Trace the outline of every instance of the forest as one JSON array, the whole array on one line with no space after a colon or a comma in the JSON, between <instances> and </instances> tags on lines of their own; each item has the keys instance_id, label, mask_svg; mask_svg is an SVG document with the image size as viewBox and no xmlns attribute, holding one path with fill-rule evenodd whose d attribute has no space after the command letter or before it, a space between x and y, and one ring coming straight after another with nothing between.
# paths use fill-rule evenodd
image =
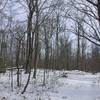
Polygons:
<instances>
[{"instance_id":1,"label":"forest","mask_svg":"<svg viewBox=\"0 0 100 100\"><path fill-rule=\"evenodd\" d=\"M56 99L48 96L51 94L47 92L50 90L46 88L53 89L58 87L65 79L66 84L70 84L70 80L72 85L73 81L76 86L84 84L78 80L83 80L90 83L87 84L94 83L98 84L100 89L100 0L0 0L0 87L3 92L3 98L1 92L0 93L0 100L99 100L100 98L100 91L97 89L96 91L99 96L95 96L98 99L88 98L81 99L81 95L79 98L68 98L67 96L63 96ZM5 94L9 91L14 94L15 98L6 95L12 95L10 94ZM32 97L24 95L25 93L28 95L36 95ZM68 92L67 89L71 91L70 87L65 90ZM64 87L65 82L61 84ZM74 79L78 79L75 81L70 79ZM94 87L95 90L98 87ZM33 92L30 92L31 88ZM19 98L16 98L16 94L17 96ZM42 90L39 88L42 87ZM41 94L45 92L45 94ZM60 80L63 79L63 81Z\"/></svg>"}]
</instances>

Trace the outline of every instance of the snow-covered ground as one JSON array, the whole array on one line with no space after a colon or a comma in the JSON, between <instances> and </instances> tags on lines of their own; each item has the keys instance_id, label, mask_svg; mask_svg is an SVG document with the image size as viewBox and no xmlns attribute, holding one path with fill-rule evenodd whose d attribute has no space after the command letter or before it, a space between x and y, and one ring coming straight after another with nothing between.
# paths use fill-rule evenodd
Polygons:
<instances>
[{"instance_id":1,"label":"snow-covered ground","mask_svg":"<svg viewBox=\"0 0 100 100\"><path fill-rule=\"evenodd\" d=\"M14 82L13 86L13 90L12 92L11 83L11 77L9 72L8 72L4 74L0 74L0 100L100 100L100 73L94 74L84 72L75 70L73 71L65 71L67 72L61 71L53 71L55 72L49 71L46 75L46 85L44 86L42 85L43 81L43 70L38 70L37 75L37 79L33 79L32 76L30 82L26 91L24 94L21 94L22 91L25 85L28 75L24 74L24 72L22 72L21 83L21 87L19 88L16 87L16 72L12 73L14 74L13 81Z\"/></svg>"}]
</instances>

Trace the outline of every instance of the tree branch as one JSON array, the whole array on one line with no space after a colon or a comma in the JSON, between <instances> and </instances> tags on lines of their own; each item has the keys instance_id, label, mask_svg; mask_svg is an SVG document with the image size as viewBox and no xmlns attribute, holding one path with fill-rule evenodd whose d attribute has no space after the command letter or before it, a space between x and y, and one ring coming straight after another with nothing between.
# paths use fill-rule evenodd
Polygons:
<instances>
[{"instance_id":1,"label":"tree branch","mask_svg":"<svg viewBox=\"0 0 100 100\"><path fill-rule=\"evenodd\" d=\"M85 0L94 6L98 7L97 6L97 4L96 4L90 0Z\"/></svg>"}]
</instances>

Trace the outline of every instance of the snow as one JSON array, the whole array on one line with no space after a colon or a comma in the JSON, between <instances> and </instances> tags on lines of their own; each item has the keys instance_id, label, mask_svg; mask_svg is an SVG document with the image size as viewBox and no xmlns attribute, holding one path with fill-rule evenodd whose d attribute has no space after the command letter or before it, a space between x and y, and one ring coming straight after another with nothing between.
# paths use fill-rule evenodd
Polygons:
<instances>
[{"instance_id":1,"label":"snow","mask_svg":"<svg viewBox=\"0 0 100 100\"><path fill-rule=\"evenodd\" d=\"M0 74L0 100L100 100L100 73L93 74L80 71L76 70L68 71L48 71L48 73L46 75L46 84L47 85L43 86L43 70L38 70L37 75L37 79L33 79L31 74L31 79L27 89L25 93L23 94L21 94L22 91L24 87L27 80L28 74L24 74L23 70L22 73L21 82L21 86L19 89L16 85L16 71L14 71L13 75L13 80L14 86L13 85L13 90L12 92L11 83L11 76L9 71L6 71L8 72L4 74ZM64 77L65 76L67 77Z\"/></svg>"}]
</instances>

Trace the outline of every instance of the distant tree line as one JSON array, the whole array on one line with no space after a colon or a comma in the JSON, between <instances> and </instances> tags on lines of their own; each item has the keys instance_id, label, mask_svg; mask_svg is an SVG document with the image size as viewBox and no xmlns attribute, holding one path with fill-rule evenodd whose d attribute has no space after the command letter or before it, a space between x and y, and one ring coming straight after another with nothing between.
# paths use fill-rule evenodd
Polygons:
<instances>
[{"instance_id":1,"label":"distant tree line","mask_svg":"<svg viewBox=\"0 0 100 100\"><path fill-rule=\"evenodd\" d=\"M46 0L42 1L38 0L23 0L25 1L18 0L16 3L14 0L10 1L8 0L8 2L1 2L0 5L2 5L2 9L0 9L0 21L1 19L0 26L0 66L2 70L3 66L5 68L15 66L18 70L19 71L20 66L21 67L25 68L26 72L26 73L30 72L30 69L34 68L34 79L36 76L36 68L50 69L55 70L53 69L68 70L75 70L75 69L79 70L96 72L100 71L100 42L99 11L99 1L96 3L91 0L87 0L83 2L75 0L74 2L73 0L66 2L68 1L60 0L50 1ZM27 16L26 21L22 22L19 20L15 20L16 17L14 17L13 7L10 3L19 4L22 8L26 7L27 11ZM93 10L90 6L94 6ZM98 13L95 13L95 9L96 9ZM20 8L19 8L15 10L20 10ZM8 9L8 12L6 12L6 9ZM77 5L82 4L79 6ZM95 8L96 6L98 9ZM93 44L89 43L92 42ZM82 7L80 6L83 5ZM72 35L75 34L77 35Z\"/></svg>"}]
</instances>

